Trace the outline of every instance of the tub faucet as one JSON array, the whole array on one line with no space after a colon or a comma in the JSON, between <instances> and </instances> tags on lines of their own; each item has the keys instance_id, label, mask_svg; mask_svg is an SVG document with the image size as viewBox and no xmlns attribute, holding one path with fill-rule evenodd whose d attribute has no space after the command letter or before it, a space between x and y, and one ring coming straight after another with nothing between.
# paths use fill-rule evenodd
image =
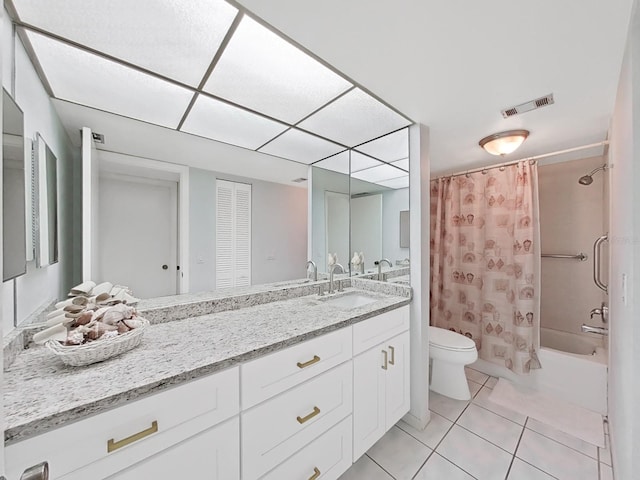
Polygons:
<instances>
[{"instance_id":1,"label":"tub faucet","mask_svg":"<svg viewBox=\"0 0 640 480\"><path fill-rule=\"evenodd\" d=\"M313 268L313 278L314 282L317 282L318 278L317 271L317 266L315 262L311 260L309 260L306 265L307 271L308 273L309 268L308 268L310 264Z\"/></svg>"},{"instance_id":2,"label":"tub faucet","mask_svg":"<svg viewBox=\"0 0 640 480\"><path fill-rule=\"evenodd\" d=\"M598 327L590 326L582 323L581 330L584 333L592 333L602 335L608 335L608 328L604 327Z\"/></svg>"},{"instance_id":3,"label":"tub faucet","mask_svg":"<svg viewBox=\"0 0 640 480\"><path fill-rule=\"evenodd\" d=\"M378 281L384 281L384 278L382 274L382 263L385 262L387 263L389 267L393 266L390 260L384 258L373 263L378 266Z\"/></svg>"},{"instance_id":4,"label":"tub faucet","mask_svg":"<svg viewBox=\"0 0 640 480\"><path fill-rule=\"evenodd\" d=\"M328 293L330 294L334 293L334 274L335 270L339 267L341 271L341 273L345 273L344 268L341 264L337 263L330 267L329 278L329 289ZM342 291L342 290L341 286L338 290L338 291Z\"/></svg>"},{"instance_id":5,"label":"tub faucet","mask_svg":"<svg viewBox=\"0 0 640 480\"><path fill-rule=\"evenodd\" d=\"M607 323L608 321L608 310L609 310L605 302L602 302L601 307L599 308L595 308L590 311L590 318L593 319L594 315L600 315L603 323Z\"/></svg>"}]
</instances>

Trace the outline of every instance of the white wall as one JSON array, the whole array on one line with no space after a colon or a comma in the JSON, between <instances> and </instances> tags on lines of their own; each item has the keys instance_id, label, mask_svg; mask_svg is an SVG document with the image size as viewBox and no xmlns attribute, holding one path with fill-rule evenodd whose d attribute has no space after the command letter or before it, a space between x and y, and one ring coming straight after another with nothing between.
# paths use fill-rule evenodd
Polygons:
<instances>
[{"instance_id":1,"label":"white wall","mask_svg":"<svg viewBox=\"0 0 640 480\"><path fill-rule=\"evenodd\" d=\"M382 221L383 229L383 236L382 249L383 257L387 258L394 263L398 260L403 260L409 257L409 248L400 248L400 211L409 210L409 188L387 191L383 192L383 217Z\"/></svg>"},{"instance_id":2,"label":"white wall","mask_svg":"<svg viewBox=\"0 0 640 480\"><path fill-rule=\"evenodd\" d=\"M305 268L307 249L307 191L301 188L247 178L225 175L210 171L190 168L190 270L190 291L195 292L215 289L215 178L252 184L252 284L259 284L305 277Z\"/></svg>"},{"instance_id":3,"label":"white wall","mask_svg":"<svg viewBox=\"0 0 640 480\"><path fill-rule=\"evenodd\" d=\"M609 417L615 478L626 479L636 478L640 468L640 376L640 242L640 131L640 13L636 7L632 22L610 132L610 162L613 167L610 172L610 276L609 281L610 325ZM626 289L623 283L626 277Z\"/></svg>"},{"instance_id":4,"label":"white wall","mask_svg":"<svg viewBox=\"0 0 640 480\"><path fill-rule=\"evenodd\" d=\"M591 185L585 186L578 183L578 179L607 162L602 156L538 166L539 182L541 252L549 254L574 254L580 252L588 255L587 262L567 259L541 258L541 327L579 334L583 323L601 326L600 317L589 318L590 310L600 306L601 301L605 299L604 293L594 283L592 277L593 262L592 247L595 240L607 231L604 221L604 175L601 170L595 174Z\"/></svg>"},{"instance_id":5,"label":"white wall","mask_svg":"<svg viewBox=\"0 0 640 480\"><path fill-rule=\"evenodd\" d=\"M15 41L15 53L12 49L12 27L5 10L2 24L3 74L3 87L10 93L15 90L15 100L24 113L25 152L31 152L31 142L37 131L41 134L58 160L59 230L59 262L46 268L35 268L35 262L27 262L27 275L17 278L16 283L18 300L17 305L18 322L23 320L40 307L62 295L73 283L74 251L72 218L75 218L73 197L62 195L64 191L74 191L72 165L80 159L77 150L73 148L69 138L19 39ZM5 334L12 329L13 308L3 305L3 321ZM2 299L7 299L13 296L13 282L7 282L2 285ZM12 72L15 67L15 84L12 83Z\"/></svg>"}]
</instances>

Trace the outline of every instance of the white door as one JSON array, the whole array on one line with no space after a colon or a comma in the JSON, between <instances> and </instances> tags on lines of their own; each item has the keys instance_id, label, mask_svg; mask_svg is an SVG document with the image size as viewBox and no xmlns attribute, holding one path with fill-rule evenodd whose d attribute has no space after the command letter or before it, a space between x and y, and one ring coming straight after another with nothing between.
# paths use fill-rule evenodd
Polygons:
<instances>
[{"instance_id":1,"label":"white door","mask_svg":"<svg viewBox=\"0 0 640 480\"><path fill-rule=\"evenodd\" d=\"M97 281L106 281L130 287L137 298L148 298L177 294L177 182L162 180L154 180L119 174L104 173L100 176L98 209L99 253L98 266L99 278L93 279Z\"/></svg>"},{"instance_id":2,"label":"white door","mask_svg":"<svg viewBox=\"0 0 640 480\"><path fill-rule=\"evenodd\" d=\"M385 390L386 390L386 420L385 422L387 431L400 420L410 410L410 386L409 345L410 341L408 331L389 340L385 345L385 349L389 352L388 367L386 374Z\"/></svg>"},{"instance_id":3,"label":"white door","mask_svg":"<svg viewBox=\"0 0 640 480\"><path fill-rule=\"evenodd\" d=\"M386 370L383 370L383 345L379 345L355 357L353 361L354 396L353 407L353 458L354 462L361 456L379 439L385 434L385 376Z\"/></svg>"},{"instance_id":4,"label":"white door","mask_svg":"<svg viewBox=\"0 0 640 480\"><path fill-rule=\"evenodd\" d=\"M327 253L337 253L338 257L338 262L347 270L350 259L349 244L349 196L341 193L325 191L325 220L326 242L327 252L324 252L325 266L328 260Z\"/></svg>"}]
</instances>

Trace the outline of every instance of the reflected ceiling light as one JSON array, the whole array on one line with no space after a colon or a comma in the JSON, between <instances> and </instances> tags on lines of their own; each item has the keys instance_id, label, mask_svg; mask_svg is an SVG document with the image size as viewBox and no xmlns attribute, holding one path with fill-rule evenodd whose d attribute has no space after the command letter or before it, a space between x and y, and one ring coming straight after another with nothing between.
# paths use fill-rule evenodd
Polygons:
<instances>
[{"instance_id":1,"label":"reflected ceiling light","mask_svg":"<svg viewBox=\"0 0 640 480\"><path fill-rule=\"evenodd\" d=\"M517 149L527 138L530 132L527 130L510 130L486 136L479 141L479 145L490 154L495 155L506 155L511 153Z\"/></svg>"}]
</instances>

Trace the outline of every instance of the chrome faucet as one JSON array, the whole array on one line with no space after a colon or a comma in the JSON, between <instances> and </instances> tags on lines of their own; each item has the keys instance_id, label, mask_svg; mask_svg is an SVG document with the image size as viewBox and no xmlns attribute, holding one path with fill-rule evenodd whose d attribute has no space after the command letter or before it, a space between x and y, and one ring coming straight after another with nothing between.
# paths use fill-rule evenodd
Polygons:
<instances>
[{"instance_id":1,"label":"chrome faucet","mask_svg":"<svg viewBox=\"0 0 640 480\"><path fill-rule=\"evenodd\" d=\"M309 260L306 265L307 271L308 273L309 267L310 264L313 268L313 281L316 282L318 281L317 268L317 266L315 262L311 260Z\"/></svg>"},{"instance_id":2,"label":"chrome faucet","mask_svg":"<svg viewBox=\"0 0 640 480\"><path fill-rule=\"evenodd\" d=\"M591 326L584 324L582 324L581 329L582 332L587 333L592 333L602 335L608 335L608 328L604 327L597 327Z\"/></svg>"},{"instance_id":3,"label":"chrome faucet","mask_svg":"<svg viewBox=\"0 0 640 480\"><path fill-rule=\"evenodd\" d=\"M385 262L387 263L389 267L393 266L390 260L384 258L373 263L378 266L378 281L384 281L384 278L382 274L382 263Z\"/></svg>"},{"instance_id":4,"label":"chrome faucet","mask_svg":"<svg viewBox=\"0 0 640 480\"><path fill-rule=\"evenodd\" d=\"M330 267L329 278L329 289L328 293L330 294L334 293L334 275L335 269L339 267L341 271L341 273L345 273L344 267L341 264L337 263ZM338 290L338 291L342 291L342 290L341 286Z\"/></svg>"},{"instance_id":5,"label":"chrome faucet","mask_svg":"<svg viewBox=\"0 0 640 480\"><path fill-rule=\"evenodd\" d=\"M603 323L607 323L608 321L608 310L609 310L605 302L602 302L601 307L599 308L595 308L590 311L590 318L593 319L594 315L600 315Z\"/></svg>"}]
</instances>

